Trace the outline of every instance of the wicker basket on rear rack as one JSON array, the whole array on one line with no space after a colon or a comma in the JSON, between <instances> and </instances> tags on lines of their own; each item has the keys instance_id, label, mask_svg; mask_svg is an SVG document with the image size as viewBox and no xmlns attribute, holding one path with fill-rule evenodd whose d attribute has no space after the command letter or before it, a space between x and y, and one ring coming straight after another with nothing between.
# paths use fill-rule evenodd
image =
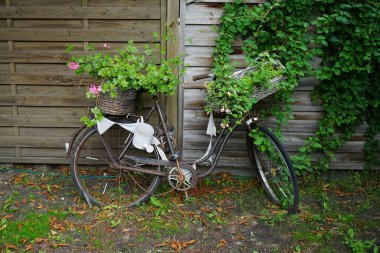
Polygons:
<instances>
[{"instance_id":1,"label":"wicker basket on rear rack","mask_svg":"<svg viewBox=\"0 0 380 253\"><path fill-rule=\"evenodd\" d=\"M100 93L98 101L98 106L102 113L112 115L126 115L135 111L136 107L137 93L137 91L133 89L128 89L130 90L122 91L117 90L117 95L114 97L110 97L112 96L108 93Z\"/></svg>"}]
</instances>

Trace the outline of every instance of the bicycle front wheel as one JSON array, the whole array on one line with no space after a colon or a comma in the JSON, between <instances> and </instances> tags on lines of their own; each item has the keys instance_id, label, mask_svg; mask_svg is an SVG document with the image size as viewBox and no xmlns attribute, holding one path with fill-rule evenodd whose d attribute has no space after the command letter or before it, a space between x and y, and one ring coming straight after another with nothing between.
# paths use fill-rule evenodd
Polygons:
<instances>
[{"instance_id":1,"label":"bicycle front wheel","mask_svg":"<svg viewBox=\"0 0 380 253\"><path fill-rule=\"evenodd\" d=\"M131 139L133 135L118 126L114 126L100 136L95 127L87 129L79 136L74 144L73 153L71 157L71 174L75 185L89 205L105 205L116 204L121 205L134 206L147 200L152 193L156 190L161 180L160 176L151 175L141 172L124 171L111 166L112 162L116 162L122 165L135 167L144 170L162 171L162 167L145 164L139 164L124 157L118 158L123 148ZM138 150L131 145L127 150L126 155L140 156L145 158L160 159L157 150L149 154L144 150Z\"/></svg>"},{"instance_id":2,"label":"bicycle front wheel","mask_svg":"<svg viewBox=\"0 0 380 253\"><path fill-rule=\"evenodd\" d=\"M247 133L246 143L251 167L256 171L258 176L269 199L276 204L290 213L297 211L299 199L299 188L293 167L289 157L281 143L271 131L264 127L259 126L254 128L251 133Z\"/></svg>"}]
</instances>

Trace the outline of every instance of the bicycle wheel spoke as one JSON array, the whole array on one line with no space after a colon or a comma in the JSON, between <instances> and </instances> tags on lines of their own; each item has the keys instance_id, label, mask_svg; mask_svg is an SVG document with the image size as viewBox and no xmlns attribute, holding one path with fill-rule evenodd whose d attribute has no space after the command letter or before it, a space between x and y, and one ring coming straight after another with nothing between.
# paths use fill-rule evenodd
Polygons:
<instances>
[{"instance_id":1,"label":"bicycle wheel spoke","mask_svg":"<svg viewBox=\"0 0 380 253\"><path fill-rule=\"evenodd\" d=\"M282 207L291 211L298 209L298 185L296 181L295 175L289 159L285 151L280 143L274 135L268 129L260 127L258 133L261 144L265 147L259 147L254 145L254 140L247 136L247 147L249 152L254 153L250 155L250 160L252 167L256 168L263 185L270 199Z\"/></svg>"},{"instance_id":2,"label":"bicycle wheel spoke","mask_svg":"<svg viewBox=\"0 0 380 253\"><path fill-rule=\"evenodd\" d=\"M159 177L139 172L125 172L109 165L117 160L122 149L128 141L129 133L118 126L114 126L101 136L97 132L95 128L87 129L77 141L74 147L75 151L71 159L72 177L78 189L90 204L97 204L106 205L118 203L122 205L135 205L147 199L156 188L160 182ZM160 166L151 166L144 164L137 164L133 161L121 158L120 164L141 169L152 170L160 170ZM135 149L132 144L125 154L157 159L160 156L155 152L149 154L144 151Z\"/></svg>"}]
</instances>

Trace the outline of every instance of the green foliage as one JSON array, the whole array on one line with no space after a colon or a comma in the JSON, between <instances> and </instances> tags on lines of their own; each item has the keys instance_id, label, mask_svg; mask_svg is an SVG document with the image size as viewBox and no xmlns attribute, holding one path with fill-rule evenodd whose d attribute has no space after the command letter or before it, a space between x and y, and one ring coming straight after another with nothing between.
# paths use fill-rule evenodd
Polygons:
<instances>
[{"instance_id":1,"label":"green foliage","mask_svg":"<svg viewBox=\"0 0 380 253\"><path fill-rule=\"evenodd\" d=\"M363 4L347 0L342 3L341 1L316 1L314 9L320 8L322 12L313 22L316 27L315 43L321 45L318 54L323 59L321 68L315 71L315 75L320 81L313 93L314 101L321 100L325 113L315 137L307 139L306 147L301 149L301 155L309 159L311 152L322 151L325 156L318 160L319 168L328 168L329 160L334 157L334 152L346 141L351 139L356 130L356 126L364 122L368 123L369 127L365 135L367 141L364 149L367 161L367 168L371 168L378 163L379 143L374 137L380 132L380 124L379 108L380 98L379 73L378 68L380 59L379 49L380 41L378 37L379 31L379 5L370 2ZM298 156L294 161L298 160L295 164L303 175L302 165Z\"/></svg>"},{"instance_id":2,"label":"green foliage","mask_svg":"<svg viewBox=\"0 0 380 253\"><path fill-rule=\"evenodd\" d=\"M311 67L310 61L313 55L313 50L308 50L308 45L310 42L310 37L306 32L311 24L309 20L310 12L307 8L309 4L288 2L284 3L279 1L266 3L259 6L250 7L239 0L232 4L226 4L224 14L221 18L221 25L219 35L216 41L216 47L213 53L214 59L214 66L213 71L216 76L215 83L224 88L236 90L235 83L230 77L235 68L231 62L230 55L235 53L236 48L233 47L234 41L240 37L243 41L243 48L247 65L257 65L256 60L258 56L262 57L263 53L271 60L275 59L285 64L286 69L283 74L288 78L280 83L280 91L275 95L276 101L270 112L278 118L280 124L286 122L290 115L290 107L288 106L285 111L281 109L280 102L286 101L288 105L291 101L291 92L297 84L297 76L304 76L310 73ZM230 103L235 103L231 105L238 112L245 112L251 109L252 105L256 102L249 99L252 88L248 86L238 88L237 96L243 94ZM227 114L226 122L231 118L238 118L239 113ZM299 15L299 19L289 18L296 14ZM225 96L228 91L226 90L220 94ZM267 70L261 74L268 74ZM243 80L242 84L247 84Z\"/></svg>"},{"instance_id":3,"label":"green foliage","mask_svg":"<svg viewBox=\"0 0 380 253\"><path fill-rule=\"evenodd\" d=\"M379 47L380 41L378 36L380 32L379 20L380 6L373 1L362 3L352 0L339 1L327 0L309 1L299 0L289 1L275 0L256 6L249 6L239 1L225 6L225 12L221 19L221 26L214 53L214 73L218 77L216 81L222 87L229 85L228 78L234 70L230 55L235 53L236 49L233 45L234 40L240 37L243 41L243 48L248 65L261 53L265 52L284 63L286 68L285 74L287 78L280 91L274 96L275 102L267 112L275 116L279 125L286 122L290 115L291 94L296 86L299 77L314 75L320 81L313 92L312 96L314 101L321 103L326 113L321 121L315 136L309 138L300 150L300 154L292 158L294 164L299 175L304 175L314 170L311 160L311 154L318 151L324 154L317 162L316 168L326 169L336 150L355 133L357 124L368 122L369 127L365 135L367 141L364 149L366 156L368 169L378 164L379 141L374 138L380 131L380 116L379 109L380 101L379 68L380 54ZM323 59L320 68L313 72L310 61L317 56ZM285 111L279 104L285 104ZM246 110L253 103L248 103Z\"/></svg>"},{"instance_id":4,"label":"green foliage","mask_svg":"<svg viewBox=\"0 0 380 253\"><path fill-rule=\"evenodd\" d=\"M206 103L205 110L209 113L212 111L217 111L224 112L226 115L221 127L228 127L231 119L241 119L252 107L257 102L257 98L253 95L255 90L263 91L276 89L282 89L285 82L281 81L274 81L281 78L284 72L283 67L268 54L266 52L258 55L260 57L250 63L251 70L247 71L245 75L241 78L237 78L228 76L218 76L217 81L212 81L206 85L207 94L205 99Z\"/></svg>"},{"instance_id":5,"label":"green foliage","mask_svg":"<svg viewBox=\"0 0 380 253\"><path fill-rule=\"evenodd\" d=\"M92 84L89 91L86 96L90 99L96 99L100 93L109 93L111 97L115 97L118 91L123 91L131 89L149 93L153 95L161 94L168 95L173 95L179 82L178 78L174 71L181 63L181 58L177 57L165 59L165 51L161 50L161 60L159 65L156 65L158 58L152 54L154 49L150 44L144 45L144 48L139 50L135 45L133 41L129 41L127 45L122 49L117 50L117 53L111 55L109 51L101 52L95 52L94 46L89 46L90 54L82 56L71 56L68 66L76 72L74 73L83 76L81 83L86 75L95 78L100 81L96 84ZM91 111L94 117L90 118L85 116L80 120L88 126L94 125L99 120L103 117L101 111L96 107ZM73 46L69 45L67 49L68 54L72 52ZM110 48L106 43L105 47ZM159 49L160 45L159 46L155 49Z\"/></svg>"},{"instance_id":6,"label":"green foliage","mask_svg":"<svg viewBox=\"0 0 380 253\"><path fill-rule=\"evenodd\" d=\"M369 249L373 248L373 252L375 253L379 252L379 250L378 246L375 245L375 241L377 240L363 240L355 238L356 237L355 234L354 230L351 228L347 231L347 235L344 238L344 243L349 246L352 250L353 253L363 253L368 252Z\"/></svg>"}]
</instances>

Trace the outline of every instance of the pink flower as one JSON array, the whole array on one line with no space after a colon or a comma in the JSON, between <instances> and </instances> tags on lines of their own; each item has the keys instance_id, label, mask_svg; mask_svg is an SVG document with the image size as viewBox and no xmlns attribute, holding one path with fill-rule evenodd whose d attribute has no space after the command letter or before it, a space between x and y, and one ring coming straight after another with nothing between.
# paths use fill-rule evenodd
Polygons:
<instances>
[{"instance_id":1,"label":"pink flower","mask_svg":"<svg viewBox=\"0 0 380 253\"><path fill-rule=\"evenodd\" d=\"M74 62L70 62L68 66L69 66L69 69L73 70L77 70L79 67L79 63Z\"/></svg>"},{"instance_id":2,"label":"pink flower","mask_svg":"<svg viewBox=\"0 0 380 253\"><path fill-rule=\"evenodd\" d=\"M231 110L227 108L225 111L227 114L231 112Z\"/></svg>"},{"instance_id":3,"label":"pink flower","mask_svg":"<svg viewBox=\"0 0 380 253\"><path fill-rule=\"evenodd\" d=\"M99 85L90 85L89 90L89 92L96 96L100 95L99 94L102 90L101 91L101 86Z\"/></svg>"},{"instance_id":4,"label":"pink flower","mask_svg":"<svg viewBox=\"0 0 380 253\"><path fill-rule=\"evenodd\" d=\"M109 49L111 48L111 45L107 44L108 43L103 43L103 47Z\"/></svg>"}]
</instances>

